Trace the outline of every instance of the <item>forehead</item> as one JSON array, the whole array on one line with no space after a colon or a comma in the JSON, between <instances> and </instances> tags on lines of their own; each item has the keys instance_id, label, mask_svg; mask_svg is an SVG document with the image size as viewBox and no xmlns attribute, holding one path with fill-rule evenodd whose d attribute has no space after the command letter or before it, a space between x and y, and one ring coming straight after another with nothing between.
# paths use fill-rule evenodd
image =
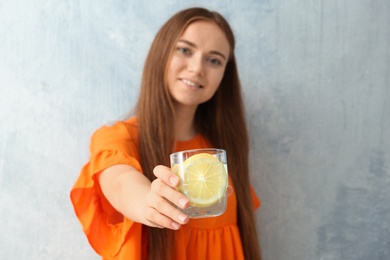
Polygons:
<instances>
[{"instance_id":1,"label":"forehead","mask_svg":"<svg viewBox=\"0 0 390 260\"><path fill-rule=\"evenodd\" d=\"M185 29L179 38L179 39L184 39L193 43L197 46L211 49L216 50L223 52L228 56L230 50L230 46L226 36L223 30L215 23L211 21L205 20L198 20L189 24Z\"/></svg>"}]
</instances>

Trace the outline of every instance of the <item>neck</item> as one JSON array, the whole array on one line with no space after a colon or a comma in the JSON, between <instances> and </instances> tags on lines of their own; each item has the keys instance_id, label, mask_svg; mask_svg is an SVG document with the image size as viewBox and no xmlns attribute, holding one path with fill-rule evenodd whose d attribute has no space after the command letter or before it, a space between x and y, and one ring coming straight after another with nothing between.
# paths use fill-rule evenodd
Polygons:
<instances>
[{"instance_id":1,"label":"neck","mask_svg":"<svg viewBox=\"0 0 390 260\"><path fill-rule=\"evenodd\" d=\"M196 131L194 121L195 113L197 108L196 106L194 107L176 107L175 130L175 139L181 141L189 140L193 138L196 134Z\"/></svg>"}]
</instances>

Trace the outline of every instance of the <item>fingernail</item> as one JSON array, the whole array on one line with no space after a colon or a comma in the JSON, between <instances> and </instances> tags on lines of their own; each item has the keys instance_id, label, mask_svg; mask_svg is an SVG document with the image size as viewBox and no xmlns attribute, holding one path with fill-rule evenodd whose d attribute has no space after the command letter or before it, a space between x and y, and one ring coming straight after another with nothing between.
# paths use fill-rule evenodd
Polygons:
<instances>
[{"instance_id":1,"label":"fingernail","mask_svg":"<svg viewBox=\"0 0 390 260\"><path fill-rule=\"evenodd\" d=\"M172 175L169 179L169 181L170 181L172 185L176 185L177 181L177 177L173 176Z\"/></svg>"},{"instance_id":2,"label":"fingernail","mask_svg":"<svg viewBox=\"0 0 390 260\"><path fill-rule=\"evenodd\" d=\"M180 214L179 213L178 218L181 223L186 223L187 221L187 216L182 214Z\"/></svg>"},{"instance_id":3,"label":"fingernail","mask_svg":"<svg viewBox=\"0 0 390 260\"><path fill-rule=\"evenodd\" d=\"M172 227L177 230L178 229L181 227L180 224L176 223L177 222L172 222Z\"/></svg>"},{"instance_id":4,"label":"fingernail","mask_svg":"<svg viewBox=\"0 0 390 260\"><path fill-rule=\"evenodd\" d=\"M179 200L179 204L183 209L185 207L188 202L188 199L184 198L180 198Z\"/></svg>"}]
</instances>

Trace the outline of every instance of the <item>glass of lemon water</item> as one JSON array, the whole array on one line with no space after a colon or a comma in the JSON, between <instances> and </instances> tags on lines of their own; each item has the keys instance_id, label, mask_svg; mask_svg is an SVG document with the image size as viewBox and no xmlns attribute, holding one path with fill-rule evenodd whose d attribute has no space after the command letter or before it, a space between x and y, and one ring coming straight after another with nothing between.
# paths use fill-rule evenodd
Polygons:
<instances>
[{"instance_id":1,"label":"glass of lemon water","mask_svg":"<svg viewBox=\"0 0 390 260\"><path fill-rule=\"evenodd\" d=\"M228 183L228 176L226 151L222 149L210 148L205 149L187 150L174 153L170 155L171 171L180 178L180 183L177 189L181 192L189 199L190 203L189 207L181 210L191 218L197 218L219 216L225 212L227 200L226 195L226 191Z\"/></svg>"}]
</instances>

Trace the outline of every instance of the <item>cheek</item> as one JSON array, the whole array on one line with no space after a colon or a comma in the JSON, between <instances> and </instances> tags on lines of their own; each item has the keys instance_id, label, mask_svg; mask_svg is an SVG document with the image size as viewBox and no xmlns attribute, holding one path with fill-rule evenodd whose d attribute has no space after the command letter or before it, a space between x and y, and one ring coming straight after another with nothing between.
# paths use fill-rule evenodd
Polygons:
<instances>
[{"instance_id":1,"label":"cheek","mask_svg":"<svg viewBox=\"0 0 390 260\"><path fill-rule=\"evenodd\" d=\"M216 93L219 87L223 77L223 73L222 75L214 75L214 76L211 80L210 78L210 83L209 94L207 94L211 97Z\"/></svg>"},{"instance_id":2,"label":"cheek","mask_svg":"<svg viewBox=\"0 0 390 260\"><path fill-rule=\"evenodd\" d=\"M181 61L180 60L180 59L175 58L174 56L169 63L168 73L173 73L177 72L180 68L182 66L183 66Z\"/></svg>"},{"instance_id":3,"label":"cheek","mask_svg":"<svg viewBox=\"0 0 390 260\"><path fill-rule=\"evenodd\" d=\"M212 78L211 80L213 87L216 90L220 84L223 78L224 74L225 73L221 72L219 73L215 73Z\"/></svg>"}]
</instances>

